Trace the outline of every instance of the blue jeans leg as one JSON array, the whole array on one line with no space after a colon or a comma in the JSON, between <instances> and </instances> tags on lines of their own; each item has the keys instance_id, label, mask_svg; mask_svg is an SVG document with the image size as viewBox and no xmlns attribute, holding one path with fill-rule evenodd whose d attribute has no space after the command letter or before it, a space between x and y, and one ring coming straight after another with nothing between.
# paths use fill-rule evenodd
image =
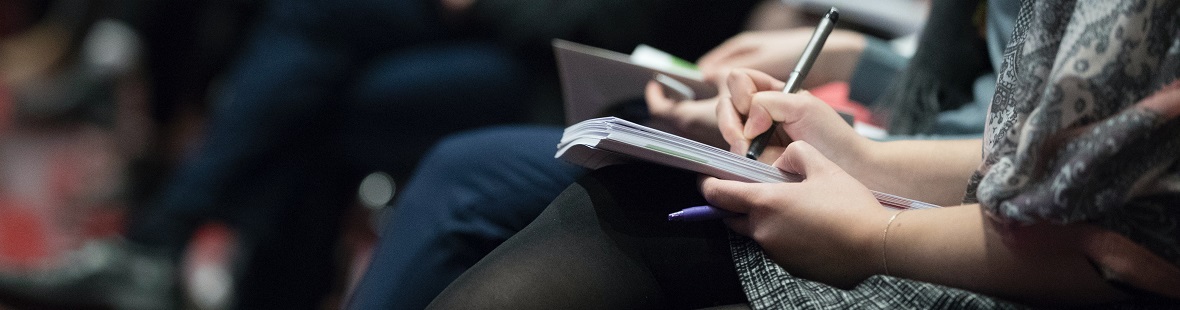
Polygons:
<instances>
[{"instance_id":1,"label":"blue jeans leg","mask_svg":"<svg viewBox=\"0 0 1180 310\"><path fill-rule=\"evenodd\" d=\"M505 48L492 42L473 40L454 40L421 45L381 55L366 64L355 81L349 85L348 102L342 115L341 130L338 140L349 163L368 172L379 170L393 174L398 178L408 178L414 165L431 147L448 134L491 125L523 121L529 104L526 72L519 60Z\"/></svg>"}]
</instances>

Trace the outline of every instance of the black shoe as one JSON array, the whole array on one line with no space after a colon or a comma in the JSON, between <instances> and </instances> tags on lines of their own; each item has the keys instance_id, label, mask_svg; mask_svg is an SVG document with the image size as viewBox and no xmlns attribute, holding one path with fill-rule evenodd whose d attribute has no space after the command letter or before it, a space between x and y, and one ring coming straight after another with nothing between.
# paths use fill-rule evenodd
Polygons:
<instances>
[{"instance_id":1,"label":"black shoe","mask_svg":"<svg viewBox=\"0 0 1180 310\"><path fill-rule=\"evenodd\" d=\"M96 306L117 309L177 309L179 305L175 260L164 253L119 240L91 241L77 251L68 255L63 263L56 268L18 273L0 273L0 295L14 297L21 303L31 303L49 306Z\"/></svg>"}]
</instances>

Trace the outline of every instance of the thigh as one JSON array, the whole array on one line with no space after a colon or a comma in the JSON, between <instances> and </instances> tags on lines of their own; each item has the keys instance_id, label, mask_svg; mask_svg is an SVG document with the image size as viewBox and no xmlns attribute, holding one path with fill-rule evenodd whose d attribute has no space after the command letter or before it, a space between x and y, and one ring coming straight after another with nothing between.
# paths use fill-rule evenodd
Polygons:
<instances>
[{"instance_id":1,"label":"thigh","mask_svg":"<svg viewBox=\"0 0 1180 310\"><path fill-rule=\"evenodd\" d=\"M705 203L696 190L696 176L679 170L649 165L624 165L597 170L567 189L529 226L499 247L448 287L430 306L437 308L477 307L527 309L564 308L696 308L745 302L728 250L727 229L718 222L674 223L667 221L667 214L685 207Z\"/></svg>"},{"instance_id":2,"label":"thigh","mask_svg":"<svg viewBox=\"0 0 1180 310\"><path fill-rule=\"evenodd\" d=\"M478 130L449 137L438 144L428 154L398 198L381 227L381 238L367 271L353 294L351 306L356 308L421 309L453 280L498 245L533 221L549 202L585 171L581 168L552 157L562 131L559 127L525 126L507 126Z\"/></svg>"}]
</instances>

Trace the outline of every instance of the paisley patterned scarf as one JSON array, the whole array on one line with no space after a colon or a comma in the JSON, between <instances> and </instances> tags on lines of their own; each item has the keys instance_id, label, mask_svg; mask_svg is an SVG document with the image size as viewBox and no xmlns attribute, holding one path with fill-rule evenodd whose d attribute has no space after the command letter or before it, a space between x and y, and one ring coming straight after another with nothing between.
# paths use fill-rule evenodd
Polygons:
<instances>
[{"instance_id":1,"label":"paisley patterned scarf","mask_svg":"<svg viewBox=\"0 0 1180 310\"><path fill-rule=\"evenodd\" d=\"M1180 299L1180 191L1180 81L1180 1L1158 0L1113 1L1080 0L1076 1L1024 1L1013 38L1006 49L984 135L984 163L972 178L965 201L981 203L990 216L1013 227L1040 222L1063 224L1088 223L1100 227L1079 240L1096 266L1112 281Z\"/></svg>"}]
</instances>

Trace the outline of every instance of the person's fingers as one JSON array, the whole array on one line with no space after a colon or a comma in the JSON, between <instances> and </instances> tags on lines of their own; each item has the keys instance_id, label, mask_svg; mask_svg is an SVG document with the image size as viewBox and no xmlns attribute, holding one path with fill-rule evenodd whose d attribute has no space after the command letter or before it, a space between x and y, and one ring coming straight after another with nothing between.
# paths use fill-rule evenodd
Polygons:
<instances>
[{"instance_id":1,"label":"person's fingers","mask_svg":"<svg viewBox=\"0 0 1180 310\"><path fill-rule=\"evenodd\" d=\"M748 35L739 35L727 40L698 59L697 66L707 75L721 73L717 71L727 66L726 64L733 58L750 52L757 49L759 45L751 40Z\"/></svg>"},{"instance_id":2,"label":"person's fingers","mask_svg":"<svg viewBox=\"0 0 1180 310\"><path fill-rule=\"evenodd\" d=\"M793 94L787 94L779 92L762 92L751 96L751 106L747 108L747 115L742 134L748 138L754 137L769 129L772 123L792 124L805 119L813 113L812 109L818 108L812 96L806 90Z\"/></svg>"},{"instance_id":3,"label":"person's fingers","mask_svg":"<svg viewBox=\"0 0 1180 310\"><path fill-rule=\"evenodd\" d=\"M716 113L718 124L718 129L726 143L730 145L730 151L739 154L744 154L748 148L750 141L744 136L743 131L745 126L741 118L735 110L729 97L720 97L716 109Z\"/></svg>"},{"instance_id":4,"label":"person's fingers","mask_svg":"<svg viewBox=\"0 0 1180 310\"><path fill-rule=\"evenodd\" d=\"M732 70L726 80L726 86L733 101L733 104L737 112L742 115L748 115L749 108L754 94L765 91L781 91L785 84L762 72L749 69L738 68Z\"/></svg>"},{"instance_id":5,"label":"person's fingers","mask_svg":"<svg viewBox=\"0 0 1180 310\"><path fill-rule=\"evenodd\" d=\"M733 39L731 39L724 42L708 52L698 59L697 66L703 71L715 67L725 59L726 59L739 50Z\"/></svg>"},{"instance_id":6,"label":"person's fingers","mask_svg":"<svg viewBox=\"0 0 1180 310\"><path fill-rule=\"evenodd\" d=\"M701 72L704 80L718 86L718 92L727 94L728 90L724 86L729 75L737 67L726 65L718 65L707 69L702 69Z\"/></svg>"},{"instance_id":7,"label":"person's fingers","mask_svg":"<svg viewBox=\"0 0 1180 310\"><path fill-rule=\"evenodd\" d=\"M781 156L774 162L774 166L786 172L798 174L808 177L820 175L833 169L839 169L837 165L821 153L815 147L804 141L795 141L788 145Z\"/></svg>"},{"instance_id":8,"label":"person's fingers","mask_svg":"<svg viewBox=\"0 0 1180 310\"><path fill-rule=\"evenodd\" d=\"M749 183L737 181L724 180L713 177L705 177L701 179L699 187L703 196L712 206L732 212L745 214L749 213L753 201L759 201L766 190L768 189L764 188L772 185L769 183Z\"/></svg>"},{"instance_id":9,"label":"person's fingers","mask_svg":"<svg viewBox=\"0 0 1180 310\"><path fill-rule=\"evenodd\" d=\"M729 91L732 105L739 115L747 115L753 94L758 91L754 82L745 70L739 69L730 71L725 83Z\"/></svg>"},{"instance_id":10,"label":"person's fingers","mask_svg":"<svg viewBox=\"0 0 1180 310\"><path fill-rule=\"evenodd\" d=\"M752 99L753 104L749 108L742 132L745 139L752 139L770 129L775 121L776 121L770 111L766 100ZM755 97L766 97L765 93L755 94Z\"/></svg>"},{"instance_id":11,"label":"person's fingers","mask_svg":"<svg viewBox=\"0 0 1180 310\"><path fill-rule=\"evenodd\" d=\"M656 81L653 80L648 82L645 88L645 100L650 113L657 116L669 114L667 113L674 108L675 102L665 96L662 86Z\"/></svg>"},{"instance_id":12,"label":"person's fingers","mask_svg":"<svg viewBox=\"0 0 1180 310\"><path fill-rule=\"evenodd\" d=\"M748 237L752 236L752 231L750 227L749 218L746 216L741 216L737 217L731 217L723 219L723 223L727 226L732 230L740 235L746 236Z\"/></svg>"},{"instance_id":13,"label":"person's fingers","mask_svg":"<svg viewBox=\"0 0 1180 310\"><path fill-rule=\"evenodd\" d=\"M724 81L733 69L748 67L748 63L752 62L747 58L753 51L738 54L728 58L724 59L717 63L705 66L699 66L703 79L708 82L717 83Z\"/></svg>"}]
</instances>

